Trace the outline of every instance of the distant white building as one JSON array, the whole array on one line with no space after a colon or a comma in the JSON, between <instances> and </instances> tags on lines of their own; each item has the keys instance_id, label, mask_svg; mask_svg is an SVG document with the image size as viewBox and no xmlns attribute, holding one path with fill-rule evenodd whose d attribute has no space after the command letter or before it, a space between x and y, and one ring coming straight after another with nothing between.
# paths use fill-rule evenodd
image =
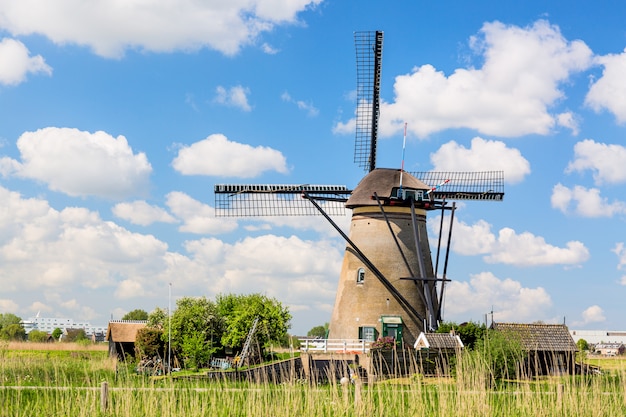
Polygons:
<instances>
[{"instance_id":1,"label":"distant white building","mask_svg":"<svg viewBox=\"0 0 626 417\"><path fill-rule=\"evenodd\" d=\"M93 334L102 334L106 333L107 327L105 326L94 326L86 321L78 321L68 318L56 318L40 317L38 315L22 321L22 324L27 334L34 330L44 331L50 335L57 327L63 331L67 329L84 329L87 336L91 336Z\"/></svg>"},{"instance_id":2,"label":"distant white building","mask_svg":"<svg viewBox=\"0 0 626 417\"><path fill-rule=\"evenodd\" d=\"M617 343L626 344L626 331L595 330L570 330L570 333L575 342L583 338L587 343L594 345L600 344Z\"/></svg>"}]
</instances>

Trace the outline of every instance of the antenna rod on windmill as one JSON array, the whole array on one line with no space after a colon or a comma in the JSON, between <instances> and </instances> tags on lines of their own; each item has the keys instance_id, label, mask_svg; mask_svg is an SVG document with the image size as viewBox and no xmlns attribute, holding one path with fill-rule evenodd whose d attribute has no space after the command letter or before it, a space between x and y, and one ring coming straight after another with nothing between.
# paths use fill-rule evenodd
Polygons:
<instances>
[{"instance_id":1,"label":"antenna rod on windmill","mask_svg":"<svg viewBox=\"0 0 626 417\"><path fill-rule=\"evenodd\" d=\"M400 196L402 192L402 184L404 167L405 151L406 140L407 126L407 122L405 122L404 125L403 145L402 148L402 157L400 175L399 194L400 192Z\"/></svg>"}]
</instances>

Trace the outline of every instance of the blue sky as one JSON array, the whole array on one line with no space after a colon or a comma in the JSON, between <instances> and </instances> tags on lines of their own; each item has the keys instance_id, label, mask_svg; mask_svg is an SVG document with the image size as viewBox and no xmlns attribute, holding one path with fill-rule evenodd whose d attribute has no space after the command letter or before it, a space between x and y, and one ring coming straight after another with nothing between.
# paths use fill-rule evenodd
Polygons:
<instances>
[{"instance_id":1,"label":"blue sky","mask_svg":"<svg viewBox=\"0 0 626 417\"><path fill-rule=\"evenodd\" d=\"M444 170L504 170L506 182L504 202L466 202L456 212L444 318L451 321L481 320L492 310L497 321L565 323L576 329L623 329L626 288L625 214L626 148L623 142L626 118L626 5L619 1L579 2L475 2L393 2L317 0L173 1L0 0L0 310L27 318L36 314L86 319L98 326L135 308L167 307L170 282L173 297L262 292L288 305L293 315L292 333L299 334L330 319L345 243L322 217L240 219L214 217L213 188L215 183L339 184L354 188L364 173L353 162L356 71L353 31L384 30L378 167L401 167L403 124L409 126L404 168L409 171ZM437 214L431 215L431 238L437 238ZM346 229L349 217L336 219Z\"/></svg>"}]
</instances>

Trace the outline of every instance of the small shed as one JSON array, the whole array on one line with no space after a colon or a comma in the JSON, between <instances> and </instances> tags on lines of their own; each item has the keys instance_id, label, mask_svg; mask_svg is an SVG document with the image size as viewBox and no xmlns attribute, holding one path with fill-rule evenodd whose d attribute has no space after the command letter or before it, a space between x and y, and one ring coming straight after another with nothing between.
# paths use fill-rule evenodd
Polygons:
<instances>
[{"instance_id":1,"label":"small shed","mask_svg":"<svg viewBox=\"0 0 626 417\"><path fill-rule=\"evenodd\" d=\"M566 325L552 324L531 324L509 323L495 323L491 324L493 330L500 332L520 343L521 347L526 354L525 361L521 370L524 376L573 374L575 370L575 356L578 349Z\"/></svg>"},{"instance_id":2,"label":"small shed","mask_svg":"<svg viewBox=\"0 0 626 417\"><path fill-rule=\"evenodd\" d=\"M455 355L462 350L464 346L459 336L453 332L447 333L427 333L421 332L414 345L416 352L416 359L419 365L421 372L426 375L445 375L449 374L449 366Z\"/></svg>"},{"instance_id":3,"label":"small shed","mask_svg":"<svg viewBox=\"0 0 626 417\"><path fill-rule=\"evenodd\" d=\"M139 330L146 327L148 321L130 320L109 321L106 336L106 340L109 344L109 356L116 356L120 359L124 359L128 355L135 357L135 344L137 333Z\"/></svg>"}]
</instances>

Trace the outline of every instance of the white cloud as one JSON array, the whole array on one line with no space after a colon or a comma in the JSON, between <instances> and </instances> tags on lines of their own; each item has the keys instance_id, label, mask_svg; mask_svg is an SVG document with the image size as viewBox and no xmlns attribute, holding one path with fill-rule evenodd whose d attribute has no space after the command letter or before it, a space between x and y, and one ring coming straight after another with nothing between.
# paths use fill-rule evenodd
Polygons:
<instances>
[{"instance_id":1,"label":"white cloud","mask_svg":"<svg viewBox=\"0 0 626 417\"><path fill-rule=\"evenodd\" d=\"M244 111L248 112L252 109L248 102L247 96L250 94L250 90L240 85L227 89L221 85L216 88L216 96L214 100L215 102L226 106L238 108Z\"/></svg>"},{"instance_id":2,"label":"white cloud","mask_svg":"<svg viewBox=\"0 0 626 417\"><path fill-rule=\"evenodd\" d=\"M203 140L181 148L172 163L174 169L184 175L207 175L225 177L251 178L257 176L266 171L275 171L284 174L288 172L285 158L279 151L263 146L253 147L249 145L230 141L223 134L213 134Z\"/></svg>"},{"instance_id":3,"label":"white cloud","mask_svg":"<svg viewBox=\"0 0 626 417\"><path fill-rule=\"evenodd\" d=\"M308 116L313 117L319 115L319 110L312 105L314 104L299 100L293 99L288 92L284 92L281 96L281 99L286 102L295 104L300 110L306 111Z\"/></svg>"},{"instance_id":4,"label":"white cloud","mask_svg":"<svg viewBox=\"0 0 626 417\"><path fill-rule=\"evenodd\" d=\"M501 263L519 266L535 266L561 264L562 265L579 265L585 262L589 259L589 252L582 242L578 241L573 241L567 242L565 247L558 247L547 243L543 237L533 235L532 233L526 232L518 234L511 228L502 228L498 234L497 243L489 255L485 256L485 261L491 263Z\"/></svg>"},{"instance_id":5,"label":"white cloud","mask_svg":"<svg viewBox=\"0 0 626 417\"><path fill-rule=\"evenodd\" d=\"M626 71L626 48L624 52L618 55L612 54L595 58L597 63L604 66L603 74L596 82L592 84L585 99L585 104L597 112L606 109L612 113L620 124L626 123L626 86L623 81L623 75Z\"/></svg>"},{"instance_id":6,"label":"white cloud","mask_svg":"<svg viewBox=\"0 0 626 417\"><path fill-rule=\"evenodd\" d=\"M175 223L177 220L163 209L159 207L151 205L142 200L139 200L127 203L117 203L112 209L113 214L118 217L137 225L147 226L156 222Z\"/></svg>"},{"instance_id":7,"label":"white cloud","mask_svg":"<svg viewBox=\"0 0 626 417\"><path fill-rule=\"evenodd\" d=\"M423 65L413 69L412 73L396 77L394 87L395 101L391 103L381 103L381 116L379 129L381 136L390 136L399 133L407 121L410 134L422 137L450 128L467 128L474 129L483 134L511 137L533 134L549 134L557 123L575 129L575 125L568 125L567 118L550 113L550 108L565 96L560 87L573 74L587 69L591 65L592 51L581 41L568 41L562 35L559 28L542 19L527 27L508 26L499 22L485 23L479 34L470 40L470 45L483 63L482 67L459 68L448 76L431 65ZM335 131L343 131L337 125Z\"/></svg>"},{"instance_id":8,"label":"white cloud","mask_svg":"<svg viewBox=\"0 0 626 417\"><path fill-rule=\"evenodd\" d=\"M579 132L579 122L576 115L571 112L564 112L556 116L556 121L559 126L565 127L571 130L573 136L577 136Z\"/></svg>"},{"instance_id":9,"label":"white cloud","mask_svg":"<svg viewBox=\"0 0 626 417\"><path fill-rule=\"evenodd\" d=\"M592 323L604 322L606 319L603 311L601 307L597 305L594 305L589 307L582 312L582 321L579 321L572 323L575 326L581 326L586 325Z\"/></svg>"},{"instance_id":10,"label":"white cloud","mask_svg":"<svg viewBox=\"0 0 626 417\"><path fill-rule=\"evenodd\" d=\"M505 321L526 322L541 319L542 315L552 304L551 298L542 287L532 288L524 288L519 281L515 281L509 278L500 279L488 271L478 274L472 275L469 282L453 281L446 286L445 311L445 316L465 320L471 319L475 321L482 321L483 316L493 310L495 321Z\"/></svg>"},{"instance_id":11,"label":"white cloud","mask_svg":"<svg viewBox=\"0 0 626 417\"><path fill-rule=\"evenodd\" d=\"M8 292L41 288L43 290L77 288L101 289L111 285L120 277L131 277L137 275L150 275L163 267L167 245L152 236L132 233L111 222L105 222L95 213L83 208L67 208L61 211L53 210L47 202L39 199L23 199L19 194L0 187L0 196L4 209L0 217L0 260L3 266L0 275L4 290Z\"/></svg>"},{"instance_id":12,"label":"white cloud","mask_svg":"<svg viewBox=\"0 0 626 417\"><path fill-rule=\"evenodd\" d=\"M431 154L430 158L434 171L504 171L505 182L513 183L520 183L526 175L530 173L530 163L523 157L518 149L508 148L502 141L491 141L476 137L472 139L470 150L452 141L441 146L435 153Z\"/></svg>"},{"instance_id":13,"label":"white cloud","mask_svg":"<svg viewBox=\"0 0 626 417\"><path fill-rule=\"evenodd\" d=\"M593 188L586 188L578 185L573 188L569 188L559 183L553 187L551 199L552 207L557 209L566 214L572 213L584 217L611 217L617 214L622 214L626 213L626 203L619 201L609 203L607 198L601 197L599 189Z\"/></svg>"},{"instance_id":14,"label":"white cloud","mask_svg":"<svg viewBox=\"0 0 626 417\"><path fill-rule=\"evenodd\" d=\"M9 85L16 85L25 81L27 74L32 74L43 73L48 75L52 75L52 68L46 64L45 60L41 55L31 56L29 50L22 42L13 39L5 38L0 41L0 84Z\"/></svg>"},{"instance_id":15,"label":"white cloud","mask_svg":"<svg viewBox=\"0 0 626 417\"><path fill-rule=\"evenodd\" d=\"M618 256L619 260L618 264L617 269L620 270L624 269L626 266L626 250L623 242L618 242L612 250L613 254L614 253Z\"/></svg>"},{"instance_id":16,"label":"white cloud","mask_svg":"<svg viewBox=\"0 0 626 417\"><path fill-rule=\"evenodd\" d=\"M178 229L182 232L201 234L209 234L230 232L237 228L237 223L235 220L226 218L216 218L214 208L208 205L202 203L194 199L182 192L170 192L166 197L167 199L166 204L174 215L175 215L184 222Z\"/></svg>"},{"instance_id":17,"label":"white cloud","mask_svg":"<svg viewBox=\"0 0 626 417\"><path fill-rule=\"evenodd\" d=\"M323 0L280 0L222 1L212 0L199 2L192 0L126 0L122 2L113 2L106 0L91 0L88 8L79 0L60 0L53 2L45 0L0 0L0 27L14 35L40 34L59 44L73 44L89 46L97 55L108 57L121 57L128 48L157 52L184 51L210 48L228 55L236 54L242 47L254 43L261 34L273 30L276 25L296 23L298 14L319 4Z\"/></svg>"},{"instance_id":18,"label":"white cloud","mask_svg":"<svg viewBox=\"0 0 626 417\"><path fill-rule=\"evenodd\" d=\"M469 225L455 218L453 228L451 247L454 252L467 256L476 255L483 255L485 262L506 264L521 267L552 265L580 265L589 259L589 252L582 242L576 241L567 242L565 247L558 247L547 243L544 238L528 232L518 233L510 228L501 228L497 236L491 232L491 225L482 220L473 225ZM428 219L429 233L432 240L438 236L440 217L436 216ZM449 226L444 223L443 233L447 237Z\"/></svg>"},{"instance_id":19,"label":"white cloud","mask_svg":"<svg viewBox=\"0 0 626 417\"><path fill-rule=\"evenodd\" d=\"M19 307L17 303L10 299L0 299L0 311L3 313L10 313L15 314Z\"/></svg>"},{"instance_id":20,"label":"white cloud","mask_svg":"<svg viewBox=\"0 0 626 417\"><path fill-rule=\"evenodd\" d=\"M107 198L121 198L145 192L152 169L144 153L134 154L125 137L121 136L115 138L102 131L91 133L69 128L48 127L34 132L23 133L16 143L21 155L21 163L4 157L0 164L5 175L10 174L46 183L51 190L60 192L73 196L97 196Z\"/></svg>"},{"instance_id":21,"label":"white cloud","mask_svg":"<svg viewBox=\"0 0 626 417\"><path fill-rule=\"evenodd\" d=\"M62 316L93 318L100 322L113 312L121 318L119 302L131 300L139 308L150 310L155 306L167 303L167 283L173 283L174 295L203 294L212 297L219 293L246 293L260 292L276 298L290 307L301 326L310 328L318 324L319 316L309 314L311 310L330 313L345 247L335 239L304 240L295 236L283 237L268 235L247 238L232 244L213 238L185 241L180 252L170 252L165 243L148 234L133 233L112 222L103 221L97 213L78 206L57 211L44 200L35 198L27 199L0 186L0 200L4 202L0 215L0 251L2 294L0 310L34 315L36 309ZM237 225L232 219L215 219L211 208L196 201L182 193L173 193L166 198L171 212L185 221L185 226L197 232L199 228L216 229ZM208 227L202 221L216 222ZM45 299L45 304L33 300Z\"/></svg>"},{"instance_id":22,"label":"white cloud","mask_svg":"<svg viewBox=\"0 0 626 417\"><path fill-rule=\"evenodd\" d=\"M566 173L577 172L592 171L594 180L597 185L603 184L626 183L626 147L620 145L599 143L591 139L587 139L577 143L574 147L574 160L570 161L565 171Z\"/></svg>"}]
</instances>

